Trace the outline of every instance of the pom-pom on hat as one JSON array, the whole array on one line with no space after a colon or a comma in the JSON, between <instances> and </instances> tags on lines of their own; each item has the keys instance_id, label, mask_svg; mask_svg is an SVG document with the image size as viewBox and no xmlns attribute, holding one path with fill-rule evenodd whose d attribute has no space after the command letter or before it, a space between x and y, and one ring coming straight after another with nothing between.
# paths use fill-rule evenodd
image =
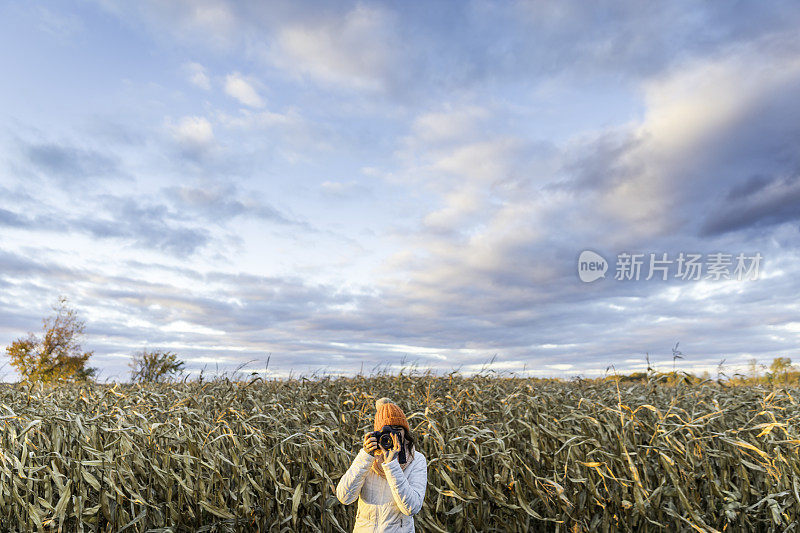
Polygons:
<instances>
[{"instance_id":1,"label":"pom-pom on hat","mask_svg":"<svg viewBox=\"0 0 800 533\"><path fill-rule=\"evenodd\" d=\"M410 434L410 428L405 415L401 408L392 402L389 398L383 397L376 401L376 412L374 426L374 431L379 431L386 425L398 425L403 426Z\"/></svg>"}]
</instances>

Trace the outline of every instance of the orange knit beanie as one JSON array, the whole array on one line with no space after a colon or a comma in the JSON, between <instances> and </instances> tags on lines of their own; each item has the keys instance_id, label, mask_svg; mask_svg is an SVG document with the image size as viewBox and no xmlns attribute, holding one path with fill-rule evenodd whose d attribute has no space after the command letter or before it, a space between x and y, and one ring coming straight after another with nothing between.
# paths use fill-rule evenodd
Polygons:
<instances>
[{"instance_id":1,"label":"orange knit beanie","mask_svg":"<svg viewBox=\"0 0 800 533\"><path fill-rule=\"evenodd\" d=\"M382 429L384 425L398 425L403 426L410 434L410 428L405 415L401 408L395 404L388 398L383 397L376 401L376 412L374 426L374 431L378 431Z\"/></svg>"}]
</instances>

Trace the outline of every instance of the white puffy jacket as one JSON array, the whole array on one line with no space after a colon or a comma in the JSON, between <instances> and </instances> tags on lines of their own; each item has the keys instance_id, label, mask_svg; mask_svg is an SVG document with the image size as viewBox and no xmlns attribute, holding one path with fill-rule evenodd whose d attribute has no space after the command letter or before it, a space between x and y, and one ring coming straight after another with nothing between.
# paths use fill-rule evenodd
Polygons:
<instances>
[{"instance_id":1,"label":"white puffy jacket","mask_svg":"<svg viewBox=\"0 0 800 533\"><path fill-rule=\"evenodd\" d=\"M361 448L350 467L339 482L336 491L337 499L346 506L358 500L358 505L354 533L396 533L409 533L415 531L413 515L419 512L422 507L427 484L427 460L421 452L415 449L413 459L404 471L395 457L392 462L382 464L385 478L372 471L371 467L375 458Z\"/></svg>"}]
</instances>

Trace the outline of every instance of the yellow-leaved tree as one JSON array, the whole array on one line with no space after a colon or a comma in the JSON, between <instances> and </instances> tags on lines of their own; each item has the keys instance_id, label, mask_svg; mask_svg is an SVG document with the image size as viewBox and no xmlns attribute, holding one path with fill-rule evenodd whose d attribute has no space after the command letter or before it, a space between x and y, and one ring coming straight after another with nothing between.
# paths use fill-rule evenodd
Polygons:
<instances>
[{"instance_id":1,"label":"yellow-leaved tree","mask_svg":"<svg viewBox=\"0 0 800 533\"><path fill-rule=\"evenodd\" d=\"M53 308L57 313L53 316L43 319L43 333L41 337L29 333L27 337L18 339L5 349L11 360L10 364L19 372L23 380L45 382L84 381L94 376L96 369L85 366L94 352L83 352L79 341L84 332L85 324L79 320L76 311L68 306L66 297L60 296Z\"/></svg>"}]
</instances>

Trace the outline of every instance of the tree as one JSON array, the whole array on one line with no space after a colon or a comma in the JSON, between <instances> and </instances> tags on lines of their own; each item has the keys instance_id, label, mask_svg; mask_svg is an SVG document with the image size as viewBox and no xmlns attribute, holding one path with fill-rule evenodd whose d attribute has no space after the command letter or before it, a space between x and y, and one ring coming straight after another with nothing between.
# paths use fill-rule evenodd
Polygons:
<instances>
[{"instance_id":1,"label":"tree","mask_svg":"<svg viewBox=\"0 0 800 533\"><path fill-rule=\"evenodd\" d=\"M748 362L748 367L751 380L754 384L758 382L758 364L757 359L751 358Z\"/></svg>"},{"instance_id":2,"label":"tree","mask_svg":"<svg viewBox=\"0 0 800 533\"><path fill-rule=\"evenodd\" d=\"M783 377L785 381L788 377L789 372L792 368L791 358L786 357L776 357L770 365L770 369L772 373L772 378L776 380L781 377Z\"/></svg>"},{"instance_id":3,"label":"tree","mask_svg":"<svg viewBox=\"0 0 800 533\"><path fill-rule=\"evenodd\" d=\"M85 365L94 352L83 352L79 341L84 332L85 323L79 320L76 311L69 307L65 296L60 296L56 304L52 307L56 314L43 320L43 336L39 337L30 332L26 338L17 339L5 349L12 363L24 380L47 382L84 381L94 376L97 368L90 368Z\"/></svg>"},{"instance_id":4,"label":"tree","mask_svg":"<svg viewBox=\"0 0 800 533\"><path fill-rule=\"evenodd\" d=\"M177 354L168 351L158 350L148 351L144 350L133 355L129 365L131 368L131 382L165 382L174 374L182 371L184 362L177 359Z\"/></svg>"}]
</instances>

